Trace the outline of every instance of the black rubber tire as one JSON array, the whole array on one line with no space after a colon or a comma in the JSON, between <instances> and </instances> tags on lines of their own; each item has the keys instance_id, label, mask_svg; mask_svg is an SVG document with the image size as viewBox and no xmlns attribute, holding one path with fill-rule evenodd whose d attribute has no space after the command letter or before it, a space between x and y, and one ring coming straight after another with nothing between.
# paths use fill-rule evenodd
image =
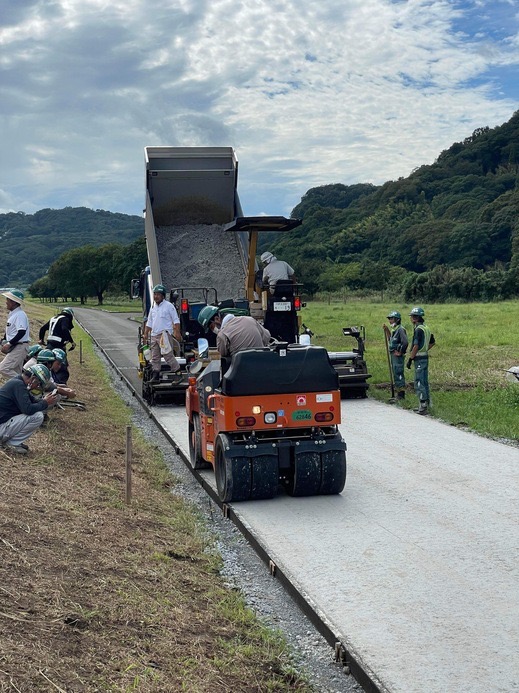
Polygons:
<instances>
[{"instance_id":1,"label":"black rubber tire","mask_svg":"<svg viewBox=\"0 0 519 693\"><path fill-rule=\"evenodd\" d=\"M293 477L287 488L287 492L291 495L296 497L318 495L321 487L321 456L318 450L314 452L306 452L295 455L295 461Z\"/></svg>"},{"instance_id":2,"label":"black rubber tire","mask_svg":"<svg viewBox=\"0 0 519 693\"><path fill-rule=\"evenodd\" d=\"M252 458L252 470L251 499L266 499L273 498L277 493L279 482L279 471L278 455L264 455Z\"/></svg>"},{"instance_id":3,"label":"black rubber tire","mask_svg":"<svg viewBox=\"0 0 519 693\"><path fill-rule=\"evenodd\" d=\"M322 477L320 491L320 495L332 495L341 493L345 486L347 470L346 463L346 455L345 451L337 450L329 450L321 454Z\"/></svg>"},{"instance_id":4,"label":"black rubber tire","mask_svg":"<svg viewBox=\"0 0 519 693\"><path fill-rule=\"evenodd\" d=\"M215 457L215 474L218 494L221 501L226 503L251 499L251 467L250 458L244 457L230 457L228 448L231 446L231 439L225 434L219 434L216 440L214 453Z\"/></svg>"},{"instance_id":5,"label":"black rubber tire","mask_svg":"<svg viewBox=\"0 0 519 693\"><path fill-rule=\"evenodd\" d=\"M211 464L202 457L201 426L199 414L195 413L192 416L192 422L189 422L188 430L189 438L189 451L190 455L189 459L190 465L192 469L204 469L211 468Z\"/></svg>"}]
</instances>

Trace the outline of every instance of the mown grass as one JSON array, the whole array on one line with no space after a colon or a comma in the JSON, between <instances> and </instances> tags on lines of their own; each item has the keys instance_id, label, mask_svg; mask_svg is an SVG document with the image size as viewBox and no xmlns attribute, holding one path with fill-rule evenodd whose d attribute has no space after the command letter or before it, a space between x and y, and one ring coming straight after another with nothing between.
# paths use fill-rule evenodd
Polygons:
<instances>
[{"instance_id":1,"label":"mown grass","mask_svg":"<svg viewBox=\"0 0 519 693\"><path fill-rule=\"evenodd\" d=\"M504 371L513 365L519 365L519 301L504 301L493 303L447 304L424 305L427 324L435 335L437 344L430 352L429 378L431 386L432 414L454 425L465 426L487 436L519 440L519 386L505 382ZM401 312L409 336L413 335L409 316L411 304L355 301L331 304L310 301L302 311L302 320L315 334L313 343L323 345L332 350L352 349L354 342L342 335L342 326L364 325L366 329L366 360L371 374L369 396L387 401L389 394L389 373L382 326L389 311L396 310ZM409 409L416 405L416 398L410 389L404 406ZM408 384L412 383L413 370L405 371Z\"/></svg>"}]
</instances>

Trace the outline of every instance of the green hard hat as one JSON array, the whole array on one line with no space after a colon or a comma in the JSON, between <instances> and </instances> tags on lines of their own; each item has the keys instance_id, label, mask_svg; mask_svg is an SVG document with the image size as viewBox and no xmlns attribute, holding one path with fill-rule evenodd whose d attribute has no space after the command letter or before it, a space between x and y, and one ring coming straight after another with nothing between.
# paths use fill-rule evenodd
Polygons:
<instances>
[{"instance_id":1,"label":"green hard hat","mask_svg":"<svg viewBox=\"0 0 519 693\"><path fill-rule=\"evenodd\" d=\"M51 377L49 369L45 366L41 364L37 364L30 367L26 373L37 378L42 386L45 387L49 382Z\"/></svg>"},{"instance_id":2,"label":"green hard hat","mask_svg":"<svg viewBox=\"0 0 519 693\"><path fill-rule=\"evenodd\" d=\"M400 320L401 320L401 316L400 312L393 310L395 311L391 311L387 316L388 319L393 318Z\"/></svg>"},{"instance_id":3,"label":"green hard hat","mask_svg":"<svg viewBox=\"0 0 519 693\"><path fill-rule=\"evenodd\" d=\"M66 353L63 349L57 348L56 348L51 351L54 355L56 360L57 360L61 363L65 363L67 362L67 358Z\"/></svg>"},{"instance_id":4,"label":"green hard hat","mask_svg":"<svg viewBox=\"0 0 519 693\"><path fill-rule=\"evenodd\" d=\"M423 308L419 306L415 307L413 307L410 313L410 316L422 317L423 318L425 314L425 312Z\"/></svg>"},{"instance_id":5,"label":"green hard hat","mask_svg":"<svg viewBox=\"0 0 519 693\"><path fill-rule=\"evenodd\" d=\"M74 313L73 309L69 307L66 307L62 309L62 313L72 316L74 315Z\"/></svg>"},{"instance_id":6,"label":"green hard hat","mask_svg":"<svg viewBox=\"0 0 519 693\"><path fill-rule=\"evenodd\" d=\"M219 312L219 307L208 305L202 308L198 316L198 321L201 326L206 330L207 330L209 324L217 313Z\"/></svg>"},{"instance_id":7,"label":"green hard hat","mask_svg":"<svg viewBox=\"0 0 519 693\"><path fill-rule=\"evenodd\" d=\"M43 346L39 344L35 344L28 348L28 357L31 358L35 357L37 354L43 350Z\"/></svg>"},{"instance_id":8,"label":"green hard hat","mask_svg":"<svg viewBox=\"0 0 519 693\"><path fill-rule=\"evenodd\" d=\"M165 298L166 295L166 291L165 287L161 284L157 284L152 288L153 293L162 293Z\"/></svg>"},{"instance_id":9,"label":"green hard hat","mask_svg":"<svg viewBox=\"0 0 519 693\"><path fill-rule=\"evenodd\" d=\"M57 359L53 351L49 349L42 349L37 356L37 363L41 363L43 364L48 363L52 363Z\"/></svg>"}]
</instances>

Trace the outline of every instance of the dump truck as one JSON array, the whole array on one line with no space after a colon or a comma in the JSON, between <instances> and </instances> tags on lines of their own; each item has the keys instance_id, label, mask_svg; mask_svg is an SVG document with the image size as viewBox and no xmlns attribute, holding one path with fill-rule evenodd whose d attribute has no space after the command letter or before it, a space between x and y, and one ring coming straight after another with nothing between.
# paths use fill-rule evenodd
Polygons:
<instances>
[{"instance_id":1,"label":"dump truck","mask_svg":"<svg viewBox=\"0 0 519 693\"><path fill-rule=\"evenodd\" d=\"M147 351L141 330L139 334L139 366L143 382L143 396L151 405L161 399L186 393L188 364L196 358L196 340L201 336L197 318L202 307L210 303L217 305L223 300L263 321L268 310L282 312L292 328L295 342L298 332L298 314L301 302L297 287L291 287L274 301L256 283L257 266L256 259L257 234L262 231L287 231L299 225L301 220L275 216L244 217L237 190L238 164L233 147L177 147L145 146L145 234L149 264L133 284L132 296L142 298L144 322L152 305L154 284L162 284L170 290L169 300L176 305L181 323L182 341L175 345L175 352L185 377L172 379L167 366L163 363L159 382L151 382L151 364L146 360Z\"/></svg>"}]
</instances>

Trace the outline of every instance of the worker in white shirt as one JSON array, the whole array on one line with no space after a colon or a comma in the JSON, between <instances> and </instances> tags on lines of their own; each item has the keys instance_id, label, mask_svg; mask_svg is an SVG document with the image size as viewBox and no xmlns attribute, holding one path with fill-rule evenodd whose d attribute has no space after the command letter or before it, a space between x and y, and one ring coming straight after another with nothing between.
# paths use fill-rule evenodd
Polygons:
<instances>
[{"instance_id":1,"label":"worker in white shirt","mask_svg":"<svg viewBox=\"0 0 519 693\"><path fill-rule=\"evenodd\" d=\"M165 299L166 291L164 285L158 284L153 287L154 304L149 312L144 333L144 339L150 341L151 361L153 373L151 383L160 381L161 357L162 355L173 373L179 373L180 365L175 357L172 339L173 335L178 342L182 340L180 328L180 321L175 306ZM161 343L164 339L169 342L170 349L161 348Z\"/></svg>"},{"instance_id":2,"label":"worker in white shirt","mask_svg":"<svg viewBox=\"0 0 519 693\"><path fill-rule=\"evenodd\" d=\"M8 311L8 315L4 337L0 352L5 355L0 365L0 378L10 378L22 374L22 367L27 356L28 345L30 337L29 334L29 324L27 316L21 307L24 299L24 294L16 289L1 294L6 298L6 307Z\"/></svg>"}]
</instances>

